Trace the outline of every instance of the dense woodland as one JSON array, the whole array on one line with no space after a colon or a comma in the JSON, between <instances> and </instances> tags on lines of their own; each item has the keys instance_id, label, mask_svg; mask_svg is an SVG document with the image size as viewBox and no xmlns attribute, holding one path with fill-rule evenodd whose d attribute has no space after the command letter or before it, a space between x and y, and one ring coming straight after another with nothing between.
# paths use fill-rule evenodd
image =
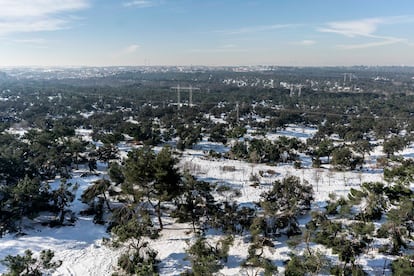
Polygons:
<instances>
[{"instance_id":1,"label":"dense woodland","mask_svg":"<svg viewBox=\"0 0 414 276\"><path fill-rule=\"evenodd\" d=\"M275 276L279 267L263 254L265 248L272 248L277 240L286 238L293 249L289 260L284 263L284 275L363 275L367 273L355 262L360 255L372 249L376 239L390 239L377 250L396 257L389 267L394 275L414 275L413 239L414 225L414 162L412 158L403 158L397 153L414 143L414 102L412 72L380 68L371 71L361 68L352 68L360 77L354 81L364 92L330 92L323 88L303 87L300 96L283 87L241 87L223 84L223 79L232 78L254 79L271 77L281 81L305 82L309 79L341 82L342 69L298 70L286 68L278 71L240 73L225 71L172 72L168 73L121 72L111 77L84 79L16 79L3 74L0 80L0 236L25 234L25 221L43 217L41 224L48 227L69 227L75 223L78 214L69 209L78 186L69 181L74 170L85 168L85 175L95 175L98 164L107 168L107 176L83 190L81 200L89 206L82 213L93 217L94 223L105 225L110 236L106 245L124 249L113 275L158 275L157 252L150 247L151 239L157 239L162 233L166 219L188 224L190 231L196 238L185 253L192 266L182 275L211 275L219 271L227 261L228 253L235 237L242 236L249 240L248 258L242 261L242 271ZM239 160L253 164L286 164L302 169L300 155L310 156L312 167L337 171L363 170L366 158L377 146L381 146L384 156L376 161L383 171L384 182L361 183L360 187L351 189L347 197L332 196L321 209L312 209L315 187L295 175L274 182L252 206L238 206L236 192L225 186L217 186L196 178L191 169L180 166L180 157L185 150L191 149L202 139L229 146L228 152L206 151L205 158L217 160ZM38 258L28 249L24 255L7 256L2 262L10 271L4 275L40 275L59 267L60 260L53 260L53 251L43 251ZM289 125L318 128L316 134L304 142L296 138L280 137L268 140L266 134L282 130ZM182 91L181 105L177 105L177 92L170 88L178 83L201 88L194 91L191 106L187 91ZM332 263L315 244L331 249L340 261ZM92 131L92 141L86 141L76 133L80 129ZM123 157L121 153L120 142L135 146ZM379 83L371 79L379 73L392 81ZM251 174L252 185L261 185L260 175ZM306 214L311 217L304 227L297 220ZM213 231L220 233L220 239L210 240L207 235ZM23 136L11 134L12 129L25 129ZM226 194L226 200L217 200L217 194ZM49 185L56 179L60 179L58 187Z\"/></svg>"}]
</instances>

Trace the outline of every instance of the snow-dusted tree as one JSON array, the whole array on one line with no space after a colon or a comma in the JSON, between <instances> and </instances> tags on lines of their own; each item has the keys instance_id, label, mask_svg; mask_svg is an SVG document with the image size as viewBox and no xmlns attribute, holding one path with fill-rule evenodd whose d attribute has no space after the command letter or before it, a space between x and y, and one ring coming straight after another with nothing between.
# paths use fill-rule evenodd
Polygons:
<instances>
[{"instance_id":1,"label":"snow-dusted tree","mask_svg":"<svg viewBox=\"0 0 414 276\"><path fill-rule=\"evenodd\" d=\"M132 206L124 205L114 210L111 224L112 242L111 244L116 247L121 247L125 249L118 259L118 266L119 270L115 275L139 275L143 276L150 275L157 275L159 261L156 258L158 253L150 247L148 241L143 240L143 237L156 238L158 235L158 231L154 229L149 213L144 209L138 210Z\"/></svg>"},{"instance_id":2,"label":"snow-dusted tree","mask_svg":"<svg viewBox=\"0 0 414 276\"><path fill-rule=\"evenodd\" d=\"M200 236L196 240L187 250L187 259L189 259L191 263L191 271L186 271L183 275L193 276L204 275L212 275L217 272L223 267L223 263L227 262L228 253L231 246L233 242L233 236L228 236L218 241L214 246L209 243L205 237Z\"/></svg>"},{"instance_id":3,"label":"snow-dusted tree","mask_svg":"<svg viewBox=\"0 0 414 276\"><path fill-rule=\"evenodd\" d=\"M317 146L316 150L315 151L316 158L327 157L328 161L329 164L330 160L330 157L334 149L334 145L332 140L327 138L323 138Z\"/></svg>"},{"instance_id":4,"label":"snow-dusted tree","mask_svg":"<svg viewBox=\"0 0 414 276\"><path fill-rule=\"evenodd\" d=\"M170 148L164 147L156 156L150 147L144 147L130 152L129 151L128 158L125 162L124 172L125 178L125 182L122 187L125 193L133 197L135 202L142 201L147 201L154 209L157 215L160 229L163 229L162 216L162 211L161 207L162 203L171 200L180 193L180 187L179 183L181 178L176 165L178 161L173 156Z\"/></svg>"},{"instance_id":5,"label":"snow-dusted tree","mask_svg":"<svg viewBox=\"0 0 414 276\"><path fill-rule=\"evenodd\" d=\"M329 265L328 259L326 257L321 251L317 250L310 250L305 252L302 254L296 254L292 253L290 256L290 260L286 261L285 272L285 276L308 275L319 275L323 270L325 274L328 272L327 269Z\"/></svg>"},{"instance_id":6,"label":"snow-dusted tree","mask_svg":"<svg viewBox=\"0 0 414 276\"><path fill-rule=\"evenodd\" d=\"M106 179L99 179L86 188L83 193L81 197L82 202L89 204L89 209L85 211L90 214L94 214L94 222L96 223L103 224L104 222L103 213L104 215L104 203L108 210L112 212L112 208L110 204L110 201L107 194L111 189L111 182Z\"/></svg>"},{"instance_id":7,"label":"snow-dusted tree","mask_svg":"<svg viewBox=\"0 0 414 276\"><path fill-rule=\"evenodd\" d=\"M31 250L26 250L23 255L15 255L17 256L8 255L0 261L8 270L8 272L1 275L7 276L28 275L34 276L48 275L61 265L62 261L52 261L54 256L54 252L50 250L41 250L39 258L34 258Z\"/></svg>"},{"instance_id":8,"label":"snow-dusted tree","mask_svg":"<svg viewBox=\"0 0 414 276\"><path fill-rule=\"evenodd\" d=\"M68 213L67 207L74 201L76 192L78 187L78 184L73 185L73 184L66 181L66 179L61 179L58 189L52 191L51 194L53 205L56 209L59 216L57 221L55 222L61 225L64 222L66 213Z\"/></svg>"},{"instance_id":9,"label":"snow-dusted tree","mask_svg":"<svg viewBox=\"0 0 414 276\"><path fill-rule=\"evenodd\" d=\"M360 190L355 189L351 189L348 195L348 197L353 204L359 206L360 212L356 214L356 218L365 222L381 219L383 212L387 209L388 205L388 201L387 197L385 193L385 188L383 183L375 182L369 182L367 183L363 183Z\"/></svg>"},{"instance_id":10,"label":"snow-dusted tree","mask_svg":"<svg viewBox=\"0 0 414 276\"><path fill-rule=\"evenodd\" d=\"M365 159L365 154L368 154L373 150L374 146L366 139L359 139L355 141L354 141L352 146L356 153L361 154L362 156L363 162Z\"/></svg>"},{"instance_id":11,"label":"snow-dusted tree","mask_svg":"<svg viewBox=\"0 0 414 276\"><path fill-rule=\"evenodd\" d=\"M287 234L292 235L300 233L299 225L297 221L297 216L303 214L310 209L313 198L313 191L312 186L305 182L301 183L300 178L293 176L289 176L280 181L275 181L271 190L262 194L261 197L260 205L263 209L267 224L272 230L272 232L277 233L282 229L287 228Z\"/></svg>"},{"instance_id":12,"label":"snow-dusted tree","mask_svg":"<svg viewBox=\"0 0 414 276\"><path fill-rule=\"evenodd\" d=\"M269 258L265 257L264 253L265 247L269 247L273 246L272 240L261 234L266 227L266 223L264 218L260 217L256 217L252 222L250 229L251 237L251 241L250 245L248 249L248 255L246 259L242 262L242 267L241 271L248 273L246 274L252 273L252 275L257 275L262 272L265 275L275 275L273 274L279 270L277 268Z\"/></svg>"},{"instance_id":13,"label":"snow-dusted tree","mask_svg":"<svg viewBox=\"0 0 414 276\"><path fill-rule=\"evenodd\" d=\"M396 208L390 209L387 214L387 222L381 225L377 232L377 236L381 238L391 238L391 243L390 243L382 248L383 251L386 251L392 254L399 254L403 248L407 248L409 239L412 239L411 234L413 230L414 212L414 205L411 199L407 198L403 198Z\"/></svg>"},{"instance_id":14,"label":"snow-dusted tree","mask_svg":"<svg viewBox=\"0 0 414 276\"><path fill-rule=\"evenodd\" d=\"M119 158L118 154L118 150L114 145L110 144L104 144L104 145L98 148L96 153L97 153L98 160L100 160L107 163L109 166L109 161L112 160L117 159Z\"/></svg>"},{"instance_id":15,"label":"snow-dusted tree","mask_svg":"<svg viewBox=\"0 0 414 276\"><path fill-rule=\"evenodd\" d=\"M109 166L108 173L109 176L112 181L115 182L115 185L118 185L124 182L125 178L125 177L122 171L122 166L116 162L111 162Z\"/></svg>"},{"instance_id":16,"label":"snow-dusted tree","mask_svg":"<svg viewBox=\"0 0 414 276\"><path fill-rule=\"evenodd\" d=\"M362 164L362 158L357 156L354 156L349 148L345 146L341 147L339 147L332 151L332 164L339 170L346 170L350 169L352 170L356 168L356 166Z\"/></svg>"},{"instance_id":17,"label":"snow-dusted tree","mask_svg":"<svg viewBox=\"0 0 414 276\"><path fill-rule=\"evenodd\" d=\"M47 203L49 200L49 196L48 185L46 185L36 178L31 178L26 175L25 177L19 180L17 184L9 188L8 194L9 192L8 198L1 199L5 201L7 209L11 214L12 220L22 220L24 216L30 216L34 215L47 205ZM20 225L17 230L21 230L21 226Z\"/></svg>"},{"instance_id":18,"label":"snow-dusted tree","mask_svg":"<svg viewBox=\"0 0 414 276\"><path fill-rule=\"evenodd\" d=\"M393 275L414 275L414 256L412 255L410 256L406 256L400 257L393 261L391 265Z\"/></svg>"},{"instance_id":19,"label":"snow-dusted tree","mask_svg":"<svg viewBox=\"0 0 414 276\"><path fill-rule=\"evenodd\" d=\"M385 140L383 144L383 151L386 155L387 153L387 158L390 158L394 153L404 149L407 146L407 142L405 138L400 136L392 136L392 137Z\"/></svg>"},{"instance_id":20,"label":"snow-dusted tree","mask_svg":"<svg viewBox=\"0 0 414 276\"><path fill-rule=\"evenodd\" d=\"M191 222L194 233L196 230L196 226L200 224L200 220L204 217L207 217L214 210L211 210L215 208L213 195L211 194L212 190L210 184L205 182L196 180L194 177L185 172L181 186L182 193L175 199L176 209L172 214L173 216L178 218L180 222Z\"/></svg>"}]
</instances>

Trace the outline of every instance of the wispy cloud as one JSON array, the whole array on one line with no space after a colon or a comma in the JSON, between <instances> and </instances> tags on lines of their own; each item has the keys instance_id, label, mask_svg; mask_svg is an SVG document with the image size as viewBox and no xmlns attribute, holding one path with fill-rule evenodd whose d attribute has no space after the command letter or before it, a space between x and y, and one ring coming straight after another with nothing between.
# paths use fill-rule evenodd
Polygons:
<instances>
[{"instance_id":1,"label":"wispy cloud","mask_svg":"<svg viewBox=\"0 0 414 276\"><path fill-rule=\"evenodd\" d=\"M48 31L53 31L70 27L69 26L69 22L74 19L64 15L67 13L87 8L89 5L89 0L18 0L0 0L0 35L5 35L14 33Z\"/></svg>"},{"instance_id":2,"label":"wispy cloud","mask_svg":"<svg viewBox=\"0 0 414 276\"><path fill-rule=\"evenodd\" d=\"M219 33L230 34L240 34L251 33L269 31L280 29L289 28L298 25L292 24L275 24L271 25L267 25L253 26L230 30L221 30L215 31Z\"/></svg>"},{"instance_id":3,"label":"wispy cloud","mask_svg":"<svg viewBox=\"0 0 414 276\"><path fill-rule=\"evenodd\" d=\"M301 41L293 43L294 44L298 45L309 46L313 45L317 43L315 40L301 40Z\"/></svg>"},{"instance_id":4,"label":"wispy cloud","mask_svg":"<svg viewBox=\"0 0 414 276\"><path fill-rule=\"evenodd\" d=\"M133 1L124 2L122 6L129 7L144 8L151 7L155 6L159 4L157 1L151 0L135 0Z\"/></svg>"},{"instance_id":5,"label":"wispy cloud","mask_svg":"<svg viewBox=\"0 0 414 276\"><path fill-rule=\"evenodd\" d=\"M131 44L129 45L128 45L115 51L111 56L113 58L128 58L132 56L136 53L137 53L141 46L138 44Z\"/></svg>"},{"instance_id":6,"label":"wispy cloud","mask_svg":"<svg viewBox=\"0 0 414 276\"><path fill-rule=\"evenodd\" d=\"M377 32L380 26L385 25L397 24L414 22L414 17L410 16L394 16L390 17L367 18L359 20L343 21L333 22L327 23L325 27L317 29L318 31L326 33L332 33L352 38L363 38L380 40L366 43L343 45L338 45L339 48L346 49L359 49L376 47L403 42L409 44L406 39L390 36L386 36L378 35Z\"/></svg>"},{"instance_id":7,"label":"wispy cloud","mask_svg":"<svg viewBox=\"0 0 414 276\"><path fill-rule=\"evenodd\" d=\"M318 29L321 32L334 33L350 37L363 36L371 36L377 29L379 24L383 23L383 19L377 18L371 18L369 19L365 19L352 21L332 22L327 24L327 27Z\"/></svg>"},{"instance_id":8,"label":"wispy cloud","mask_svg":"<svg viewBox=\"0 0 414 276\"><path fill-rule=\"evenodd\" d=\"M26 44L35 44L39 45L44 44L47 42L45 39L39 38L32 38L30 39L15 39L11 40L12 42Z\"/></svg>"},{"instance_id":9,"label":"wispy cloud","mask_svg":"<svg viewBox=\"0 0 414 276\"><path fill-rule=\"evenodd\" d=\"M140 47L140 45L136 44L132 44L128 46L123 49L121 53L124 54L131 54L137 52Z\"/></svg>"},{"instance_id":10,"label":"wispy cloud","mask_svg":"<svg viewBox=\"0 0 414 276\"><path fill-rule=\"evenodd\" d=\"M376 47L382 46L389 45L401 42L406 42L406 40L404 39L395 38L389 37L391 38L384 38L383 40L379 41L366 43L354 44L341 44L336 46L339 48L349 50L356 49L360 49Z\"/></svg>"}]
</instances>

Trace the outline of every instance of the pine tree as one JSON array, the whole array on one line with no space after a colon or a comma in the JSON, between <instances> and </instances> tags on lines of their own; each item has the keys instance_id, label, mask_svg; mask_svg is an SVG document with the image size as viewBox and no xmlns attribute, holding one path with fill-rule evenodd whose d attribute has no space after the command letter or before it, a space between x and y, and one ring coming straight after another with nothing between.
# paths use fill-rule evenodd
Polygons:
<instances>
[{"instance_id":1,"label":"pine tree","mask_svg":"<svg viewBox=\"0 0 414 276\"><path fill-rule=\"evenodd\" d=\"M233 237L231 236L226 237L218 241L215 246L209 244L205 237L199 236L194 243L187 250L187 259L189 259L192 267L191 271L187 271L184 275L193 275L195 276L212 275L217 272L223 267L223 263L227 262L228 252L233 241Z\"/></svg>"},{"instance_id":2,"label":"pine tree","mask_svg":"<svg viewBox=\"0 0 414 276\"><path fill-rule=\"evenodd\" d=\"M180 188L179 184L181 177L176 167L177 161L173 156L171 151L168 147L164 147L156 156L150 147L144 147L130 152L126 161L124 169L125 181L122 186L125 193L133 196L135 202L147 200L155 210L159 224L160 229L163 229L161 203L171 200L180 193Z\"/></svg>"},{"instance_id":3,"label":"pine tree","mask_svg":"<svg viewBox=\"0 0 414 276\"><path fill-rule=\"evenodd\" d=\"M59 188L53 191L52 192L52 198L53 204L57 210L59 215L57 222L60 226L64 223L65 215L68 211L66 208L74 201L76 192L78 187L78 184L73 185L72 183L68 183L65 179L61 179L60 183Z\"/></svg>"},{"instance_id":4,"label":"pine tree","mask_svg":"<svg viewBox=\"0 0 414 276\"><path fill-rule=\"evenodd\" d=\"M10 255L6 256L3 260L0 261L3 265L7 267L8 272L1 275L8 276L28 275L35 276L39 276L48 274L52 272L61 265L62 261L52 261L54 256L54 252L50 250L42 250L40 253L39 259L33 257L33 254L31 250L26 250L23 255L18 255L14 256Z\"/></svg>"},{"instance_id":5,"label":"pine tree","mask_svg":"<svg viewBox=\"0 0 414 276\"><path fill-rule=\"evenodd\" d=\"M109 211L113 211L109 203L109 199L108 199L107 195L106 195L111 186L111 184L109 180L105 179L100 179L96 181L93 184L86 188L81 197L82 201L89 204L93 203L97 197L101 197L105 203Z\"/></svg>"},{"instance_id":6,"label":"pine tree","mask_svg":"<svg viewBox=\"0 0 414 276\"><path fill-rule=\"evenodd\" d=\"M296 218L299 215L310 209L311 202L313 199L313 192L312 187L306 183L302 184L299 178L294 176L289 176L280 181L274 182L272 189L268 192L261 194L262 199L259 204L263 208L266 219L266 223L273 227L273 232L277 232L286 227L288 228L287 233L289 235L300 233L299 225Z\"/></svg>"},{"instance_id":7,"label":"pine tree","mask_svg":"<svg viewBox=\"0 0 414 276\"><path fill-rule=\"evenodd\" d=\"M208 183L201 181L197 181L194 177L187 173L185 173L183 179L181 188L182 192L176 199L175 203L177 207L172 215L178 218L180 222L185 222L189 221L192 223L193 231L196 232L196 225L199 225L200 221L203 217L208 215L210 211L214 204L214 199L211 193L212 192L211 187Z\"/></svg>"}]
</instances>

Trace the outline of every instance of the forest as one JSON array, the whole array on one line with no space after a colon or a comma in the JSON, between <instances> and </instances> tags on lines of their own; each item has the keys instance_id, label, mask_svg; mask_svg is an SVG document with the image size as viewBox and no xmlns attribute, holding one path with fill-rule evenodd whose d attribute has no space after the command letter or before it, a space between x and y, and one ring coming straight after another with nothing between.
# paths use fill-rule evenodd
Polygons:
<instances>
[{"instance_id":1,"label":"forest","mask_svg":"<svg viewBox=\"0 0 414 276\"><path fill-rule=\"evenodd\" d=\"M192 72L147 72L137 69L117 72L109 76L85 78L16 78L10 73L0 75L0 236L0 272L4 275L63 275L82 272L69 270L79 252L86 255L102 249L111 258L101 272L111 275L414 275L414 102L412 70L355 67L307 69L275 68L267 71L240 73L229 70L199 70ZM67 238L80 237L90 230L94 236L87 242L72 249L46 242L44 247L31 247L36 231L47 235L67 231ZM357 77L343 84L343 74L350 71ZM359 90L338 92L334 83ZM283 86L282 82L294 83L300 90ZM244 80L247 85L241 86L229 80ZM165 256L162 245L168 244L170 252ZM177 84L183 88L178 101ZM270 79L277 85L263 85ZM191 95L184 87L194 87ZM379 83L377 75L384 76Z\"/></svg>"}]
</instances>

